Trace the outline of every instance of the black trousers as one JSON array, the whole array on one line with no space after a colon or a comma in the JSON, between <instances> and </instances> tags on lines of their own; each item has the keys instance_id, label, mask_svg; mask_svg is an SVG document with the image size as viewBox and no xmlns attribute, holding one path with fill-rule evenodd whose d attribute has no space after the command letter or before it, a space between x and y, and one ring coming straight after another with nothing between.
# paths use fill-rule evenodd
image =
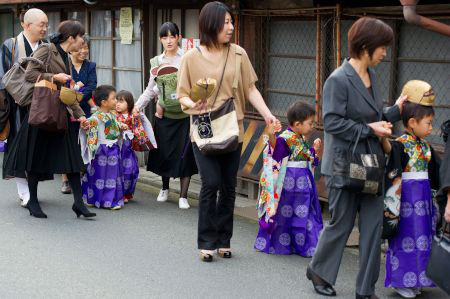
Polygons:
<instances>
[{"instance_id":1,"label":"black trousers","mask_svg":"<svg viewBox=\"0 0 450 299\"><path fill-rule=\"evenodd\" d=\"M198 248L205 250L214 250L220 248L230 248L230 242L233 230L233 220L235 200L235 191L242 144L240 144L237 150L233 152L215 156L206 156L201 153L194 143L193 148L194 154L202 181L199 203L198 242Z\"/></svg>"}]
</instances>

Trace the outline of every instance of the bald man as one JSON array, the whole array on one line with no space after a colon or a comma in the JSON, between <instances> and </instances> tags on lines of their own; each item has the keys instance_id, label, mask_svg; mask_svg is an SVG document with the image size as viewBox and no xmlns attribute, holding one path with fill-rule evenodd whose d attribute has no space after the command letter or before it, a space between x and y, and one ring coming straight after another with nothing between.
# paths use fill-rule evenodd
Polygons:
<instances>
[{"instance_id":1,"label":"bald man","mask_svg":"<svg viewBox=\"0 0 450 299\"><path fill-rule=\"evenodd\" d=\"M9 112L10 132L8 138L8 143L11 144L16 136L20 126L26 115L28 107L21 107L17 105L11 96L7 93L1 80L2 76L6 73L19 58L28 57L38 48L47 34L48 26L48 17L41 9L31 8L24 15L22 26L23 30L17 37L7 39L3 44L0 50L0 107L6 107L3 105L9 105ZM26 206L30 196L29 193L27 181L21 178L15 178L18 191L18 195L22 206ZM4 153L4 162L9 153ZM14 48L14 62L12 53ZM0 124L0 131L4 124Z\"/></svg>"}]
</instances>

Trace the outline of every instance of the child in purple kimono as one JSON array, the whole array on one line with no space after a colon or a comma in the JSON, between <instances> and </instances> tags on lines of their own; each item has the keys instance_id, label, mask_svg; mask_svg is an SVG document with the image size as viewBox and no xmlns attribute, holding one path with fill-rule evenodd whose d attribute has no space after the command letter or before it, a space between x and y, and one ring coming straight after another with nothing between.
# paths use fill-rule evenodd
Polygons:
<instances>
[{"instance_id":1,"label":"child in purple kimono","mask_svg":"<svg viewBox=\"0 0 450 299\"><path fill-rule=\"evenodd\" d=\"M439 169L434 150L425 139L432 131L432 123L434 112L432 106L415 103L413 97L408 96L408 100L403 107L402 117L406 132L401 136L391 143L384 141L384 148L390 155L387 170L387 181L395 184L401 179L400 218L396 235L389 240L389 246L386 259L386 272L385 287L391 287L404 298L413 298L421 292L421 288L434 286L432 282L426 275L426 269L431 250L431 246L437 220L437 210L432 201L432 189L438 189L439 179Z\"/></svg>"},{"instance_id":2,"label":"child in purple kimono","mask_svg":"<svg viewBox=\"0 0 450 299\"><path fill-rule=\"evenodd\" d=\"M123 140L121 148L121 156L123 177L124 203L128 203L133 197L136 187L137 181L139 174L139 166L138 159L132 147L132 143L134 138L134 134L132 130L133 124L133 118L138 116L134 116L132 113L134 106L134 98L130 92L122 90L117 93L117 103L115 108L118 120L129 128L123 132Z\"/></svg>"},{"instance_id":3,"label":"child in purple kimono","mask_svg":"<svg viewBox=\"0 0 450 299\"><path fill-rule=\"evenodd\" d=\"M94 100L99 109L88 119L89 123L89 130L80 130L80 141L84 163L88 164L86 173L83 177L82 182L83 198L87 201L87 205L114 210L118 210L124 205L123 182L120 145L121 139L121 130L126 130L127 126L118 121L115 114L111 112L115 109L116 103L116 94L115 89L111 86L103 85L96 88L94 92Z\"/></svg>"},{"instance_id":4,"label":"child in purple kimono","mask_svg":"<svg viewBox=\"0 0 450 299\"><path fill-rule=\"evenodd\" d=\"M306 257L313 257L323 225L321 211L314 180L311 170L311 164L316 166L318 162L317 152L320 148L321 142L319 138L314 141L314 147L310 147L304 135L310 133L313 127L313 119L315 112L312 107L302 102L297 102L290 107L287 114L289 127L276 138L274 134L278 129L273 125L269 127L270 140L273 147L272 160L282 165L273 170L278 173L278 180L282 181L281 195L276 191L269 197L262 187L261 198L266 202L261 217L259 230L254 247L259 251L271 254L296 254ZM264 173L261 184L264 185ZM272 199L276 204L269 203ZM276 188L280 188L279 184Z\"/></svg>"}]
</instances>

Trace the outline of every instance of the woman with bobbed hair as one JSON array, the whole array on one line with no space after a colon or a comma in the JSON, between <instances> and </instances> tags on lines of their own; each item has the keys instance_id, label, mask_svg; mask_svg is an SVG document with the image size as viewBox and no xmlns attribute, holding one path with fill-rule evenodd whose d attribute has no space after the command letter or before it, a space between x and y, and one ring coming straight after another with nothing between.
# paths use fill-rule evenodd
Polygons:
<instances>
[{"instance_id":1,"label":"woman with bobbed hair","mask_svg":"<svg viewBox=\"0 0 450 299\"><path fill-rule=\"evenodd\" d=\"M202 114L207 110L215 111L231 100L236 112L239 129L239 136L236 148L226 152L219 152L215 155L204 155L194 141L193 146L194 154L199 170L202 182L199 201L198 243L201 260L207 262L212 262L215 250L222 258L231 258L231 240L233 229L233 215L234 211L236 179L238 170L243 139L243 124L245 99L249 101L263 117L266 123L278 122L266 105L255 85L257 77L245 50L231 42L234 30L232 12L224 3L217 2L210 2L203 7L199 16L200 46L187 52L183 58L179 72L177 95L185 112L192 115ZM191 87L204 78L212 79L217 82L215 91L206 99L202 99L196 102L191 99ZM233 91L234 79L239 79L236 92ZM239 54L241 60L239 73L236 63ZM212 132L219 135L221 132Z\"/></svg>"},{"instance_id":2,"label":"woman with bobbed hair","mask_svg":"<svg viewBox=\"0 0 450 299\"><path fill-rule=\"evenodd\" d=\"M322 232L313 258L307 269L307 278L311 280L317 293L327 296L337 296L334 288L343 252L349 236L353 228L357 212L359 213L359 238L360 268L356 281L356 298L378 298L375 294L375 285L379 275L381 250L380 245L383 209L383 200L380 194L371 194L340 187L336 182L333 170L333 162L338 151L346 151L356 135L361 134L356 149L356 154L368 154L370 148L377 157L380 167L384 167L384 156L379 138L390 136L392 132L392 122L400 120L400 112L406 97L399 98L393 107L383 109L383 103L373 67L379 64L386 55L387 48L393 41L393 31L387 24L375 18L363 17L354 23L348 33L348 43L350 58L345 60L341 66L335 70L325 82L323 96L324 145L325 145L321 171L325 178L328 192L329 209L332 217ZM382 186L383 176L376 182Z\"/></svg>"},{"instance_id":3,"label":"woman with bobbed hair","mask_svg":"<svg viewBox=\"0 0 450 299\"><path fill-rule=\"evenodd\" d=\"M77 132L70 127L75 126L68 116L68 129L62 132L55 132L44 130L28 124L29 112L11 146L11 153L6 162L5 171L8 176L27 178L31 198L26 206L32 216L39 218L48 218L41 208L37 196L38 181L53 179L53 174L67 174L68 180L74 196L74 202L72 209L77 216L94 217L96 213L91 213L85 206L82 199L80 173L84 168L80 147L77 141ZM53 55L48 66L44 70L40 64L30 61L25 73L25 79L30 82L36 82L38 78L55 82L59 88L71 80L71 63L68 53L79 50L82 44L85 31L84 27L77 21L63 21L58 28L58 32L50 38L50 43L41 45L34 53L33 57L42 61L46 61L49 55ZM80 122L83 127L87 126L85 114L76 100L73 105L67 106L68 113Z\"/></svg>"}]
</instances>

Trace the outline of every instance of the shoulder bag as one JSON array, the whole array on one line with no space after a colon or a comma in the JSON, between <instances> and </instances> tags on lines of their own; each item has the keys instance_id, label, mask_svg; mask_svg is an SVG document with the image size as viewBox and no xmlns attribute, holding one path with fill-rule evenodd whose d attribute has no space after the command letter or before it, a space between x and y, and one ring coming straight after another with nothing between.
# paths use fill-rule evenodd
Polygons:
<instances>
[{"instance_id":1,"label":"shoulder bag","mask_svg":"<svg viewBox=\"0 0 450 299\"><path fill-rule=\"evenodd\" d=\"M30 105L32 99L34 86L35 83L25 80L25 73L28 62L32 61L40 65L43 70L44 68L47 73L50 60L50 54L44 63L38 59L31 57L24 57L19 59L18 63L14 64L8 72L3 76L2 80L8 93L9 93L16 103L18 105L22 107ZM42 46L46 44L40 45Z\"/></svg>"},{"instance_id":2,"label":"shoulder bag","mask_svg":"<svg viewBox=\"0 0 450 299\"><path fill-rule=\"evenodd\" d=\"M233 84L233 96L227 100L220 107L213 111L211 110L215 103L219 94L223 79L228 59L231 46L229 46L227 52L227 56L225 61L221 78L218 87L217 93L214 100L211 105L210 111L199 115L192 115L191 119L192 123L192 135L193 141L197 146L200 152L205 155L218 155L235 151L239 145L239 126L234 101L240 78L241 68L241 50L236 46L236 62L234 79Z\"/></svg>"},{"instance_id":3,"label":"shoulder bag","mask_svg":"<svg viewBox=\"0 0 450 299\"><path fill-rule=\"evenodd\" d=\"M46 80L40 80L40 75L34 87L28 122L30 126L38 127L38 128L49 131L59 132L67 130L68 126L68 113L65 104L60 99L60 92L57 88L57 85L53 83L53 78L51 82ZM52 51L49 47L48 62L53 56Z\"/></svg>"}]
</instances>

